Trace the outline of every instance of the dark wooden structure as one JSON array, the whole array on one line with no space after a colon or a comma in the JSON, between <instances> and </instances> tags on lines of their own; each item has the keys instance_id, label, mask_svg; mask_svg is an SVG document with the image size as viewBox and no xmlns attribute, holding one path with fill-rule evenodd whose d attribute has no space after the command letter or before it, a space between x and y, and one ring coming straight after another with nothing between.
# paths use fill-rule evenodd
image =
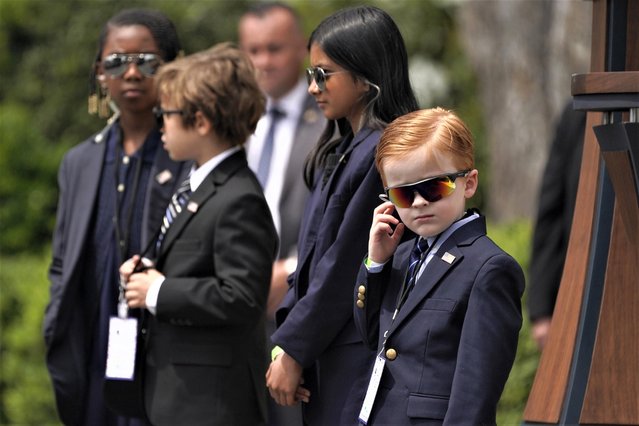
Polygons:
<instances>
[{"instance_id":1,"label":"dark wooden structure","mask_svg":"<svg viewBox=\"0 0 639 426\"><path fill-rule=\"evenodd\" d=\"M524 424L639 425L639 0L593 0L591 73L573 76L572 89L574 108L588 111L579 187L567 256L548 341L543 353L524 414Z\"/></svg>"}]
</instances>

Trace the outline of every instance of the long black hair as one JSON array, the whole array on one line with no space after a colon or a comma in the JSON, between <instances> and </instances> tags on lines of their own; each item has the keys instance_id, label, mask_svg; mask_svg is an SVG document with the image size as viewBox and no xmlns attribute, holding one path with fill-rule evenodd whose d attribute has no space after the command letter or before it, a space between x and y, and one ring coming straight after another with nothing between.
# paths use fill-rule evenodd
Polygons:
<instances>
[{"instance_id":1,"label":"long black hair","mask_svg":"<svg viewBox=\"0 0 639 426\"><path fill-rule=\"evenodd\" d=\"M324 19L311 34L308 47L316 43L330 59L359 79L369 84L371 88L366 95L361 127L381 129L396 118L419 108L409 80L408 59L403 38L395 22L385 11L373 6L360 6L343 9ZM332 140L336 127L341 135L347 135L351 130L346 117L335 120L329 120L320 140L307 159L305 166L305 181L310 188L313 184L315 171L322 168L326 158L341 140Z\"/></svg>"}]
</instances>

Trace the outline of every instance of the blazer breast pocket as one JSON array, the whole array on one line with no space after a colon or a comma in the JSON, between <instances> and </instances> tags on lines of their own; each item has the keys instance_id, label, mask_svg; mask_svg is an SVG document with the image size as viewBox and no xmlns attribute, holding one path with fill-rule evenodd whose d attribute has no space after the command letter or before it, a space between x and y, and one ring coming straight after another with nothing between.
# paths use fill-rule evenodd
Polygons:
<instances>
[{"instance_id":1,"label":"blazer breast pocket","mask_svg":"<svg viewBox=\"0 0 639 426\"><path fill-rule=\"evenodd\" d=\"M457 303L456 301L451 299L435 298L430 298L425 300L421 308L423 310L441 311L448 312L453 312L454 309Z\"/></svg>"},{"instance_id":2,"label":"blazer breast pocket","mask_svg":"<svg viewBox=\"0 0 639 426\"><path fill-rule=\"evenodd\" d=\"M175 241L172 250L182 252L200 252L202 248L202 244L201 240L197 239L179 239Z\"/></svg>"}]
</instances>

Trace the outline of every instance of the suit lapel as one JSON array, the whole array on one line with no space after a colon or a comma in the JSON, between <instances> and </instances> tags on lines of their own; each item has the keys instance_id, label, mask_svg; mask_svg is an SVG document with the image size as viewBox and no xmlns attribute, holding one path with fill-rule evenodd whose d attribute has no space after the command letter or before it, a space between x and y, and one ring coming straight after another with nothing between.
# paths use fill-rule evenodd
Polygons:
<instances>
[{"instance_id":1,"label":"suit lapel","mask_svg":"<svg viewBox=\"0 0 639 426\"><path fill-rule=\"evenodd\" d=\"M166 206L168 206L172 195L177 189L180 183L186 179L191 166L190 162L184 163L180 163L173 161L169 158L168 154L162 147L158 147L155 156L150 175L150 179L146 191L144 205L144 213L142 219L141 241L144 245L153 238L155 231L159 230Z\"/></svg>"},{"instance_id":2,"label":"suit lapel","mask_svg":"<svg viewBox=\"0 0 639 426\"><path fill-rule=\"evenodd\" d=\"M321 175L317 180L316 187L320 186L319 190L321 191L319 195L320 199L318 202L316 211L311 212L312 216L306 226L308 228L317 230L319 225L316 222L321 220L330 197L334 192L333 187L336 183L337 178L347 163L348 158L353 150L365 140L374 130L366 128L356 134L339 161L326 184L322 188L322 179ZM298 269L300 269L309 262L315 247L317 236L315 235L312 241L308 241L308 235L305 247L297 247L301 250L298 262Z\"/></svg>"},{"instance_id":3,"label":"suit lapel","mask_svg":"<svg viewBox=\"0 0 639 426\"><path fill-rule=\"evenodd\" d=\"M312 96L308 95L305 100L304 108L300 116L296 126L289 162L285 175L282 191L282 199L286 197L303 177L303 168L304 162L309 152L317 141L310 140L308 135L315 134L319 135L325 122L317 105L315 100Z\"/></svg>"},{"instance_id":4,"label":"suit lapel","mask_svg":"<svg viewBox=\"0 0 639 426\"><path fill-rule=\"evenodd\" d=\"M415 286L403 306L402 306L392 327L390 333L401 325L404 320L420 305L423 300L430 295L433 290L446 274L462 260L463 255L457 247L446 249L442 246L437 254L436 253L425 268L422 274L415 284ZM450 263L442 260L441 256L444 252L454 256L454 260Z\"/></svg>"},{"instance_id":5,"label":"suit lapel","mask_svg":"<svg viewBox=\"0 0 639 426\"><path fill-rule=\"evenodd\" d=\"M471 245L475 240L486 233L485 218L482 216L464 225L458 229L444 241L425 268L422 274L417 281L414 288L399 312L389 331L389 334L396 330L421 303L426 298L430 296L440 282L449 272L463 261L464 255L460 247Z\"/></svg>"},{"instance_id":6,"label":"suit lapel","mask_svg":"<svg viewBox=\"0 0 639 426\"><path fill-rule=\"evenodd\" d=\"M174 242L181 234L184 228L208 200L215 195L219 187L225 184L227 180L241 168L247 166L245 152L241 150L222 161L219 165L215 167L188 200L182 211L175 219L167 231L165 238L161 245L160 257L168 251Z\"/></svg>"},{"instance_id":7,"label":"suit lapel","mask_svg":"<svg viewBox=\"0 0 639 426\"><path fill-rule=\"evenodd\" d=\"M97 195L98 197L100 179L104 163L106 147L105 136L108 132L104 131L94 138L90 147L89 155L85 155L82 159L83 163L82 167L78 168L78 174L72 178L77 180L73 183L74 187L67 188L67 190L74 190L75 185L82 185L83 190L75 190L77 195L73 201L72 207L74 210L74 220L70 221L68 235L72 236L68 242L67 253L68 261L71 266L64 270L71 272L75 271L76 264L85 248L84 239L77 237L86 235L94 211Z\"/></svg>"},{"instance_id":8,"label":"suit lapel","mask_svg":"<svg viewBox=\"0 0 639 426\"><path fill-rule=\"evenodd\" d=\"M345 150L331 174L328 180L322 189L322 197L323 197L321 205L323 211L327 205L329 196L334 193L333 186L341 173L343 168L346 166L349 157L353 150L365 140L374 130L366 128L356 134L351 142Z\"/></svg>"}]
</instances>

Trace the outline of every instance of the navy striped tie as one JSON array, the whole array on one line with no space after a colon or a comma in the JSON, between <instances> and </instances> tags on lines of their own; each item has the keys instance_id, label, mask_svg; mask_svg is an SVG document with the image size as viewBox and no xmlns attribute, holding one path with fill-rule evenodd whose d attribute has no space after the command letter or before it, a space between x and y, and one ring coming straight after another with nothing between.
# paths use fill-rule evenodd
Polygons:
<instances>
[{"instance_id":1,"label":"navy striped tie","mask_svg":"<svg viewBox=\"0 0 639 426\"><path fill-rule=\"evenodd\" d=\"M168 229L183 208L189 198L191 193L190 184L190 179L187 178L173 195L167 208L162 222L156 245L157 252L159 249Z\"/></svg>"},{"instance_id":2,"label":"navy striped tie","mask_svg":"<svg viewBox=\"0 0 639 426\"><path fill-rule=\"evenodd\" d=\"M408 289L415 283L419 265L422 263L422 257L424 253L428 250L428 241L424 238L418 237L418 240L415 245L411 253L409 261L409 265L406 277L407 284L406 285Z\"/></svg>"},{"instance_id":3,"label":"navy striped tie","mask_svg":"<svg viewBox=\"0 0 639 426\"><path fill-rule=\"evenodd\" d=\"M263 188L265 188L269 176L273 150L274 148L274 140L275 130L278 124L279 120L285 116L285 113L274 106L268 113L271 117L271 123L266 136L262 152L260 156L260 160L258 165L257 176Z\"/></svg>"}]
</instances>

